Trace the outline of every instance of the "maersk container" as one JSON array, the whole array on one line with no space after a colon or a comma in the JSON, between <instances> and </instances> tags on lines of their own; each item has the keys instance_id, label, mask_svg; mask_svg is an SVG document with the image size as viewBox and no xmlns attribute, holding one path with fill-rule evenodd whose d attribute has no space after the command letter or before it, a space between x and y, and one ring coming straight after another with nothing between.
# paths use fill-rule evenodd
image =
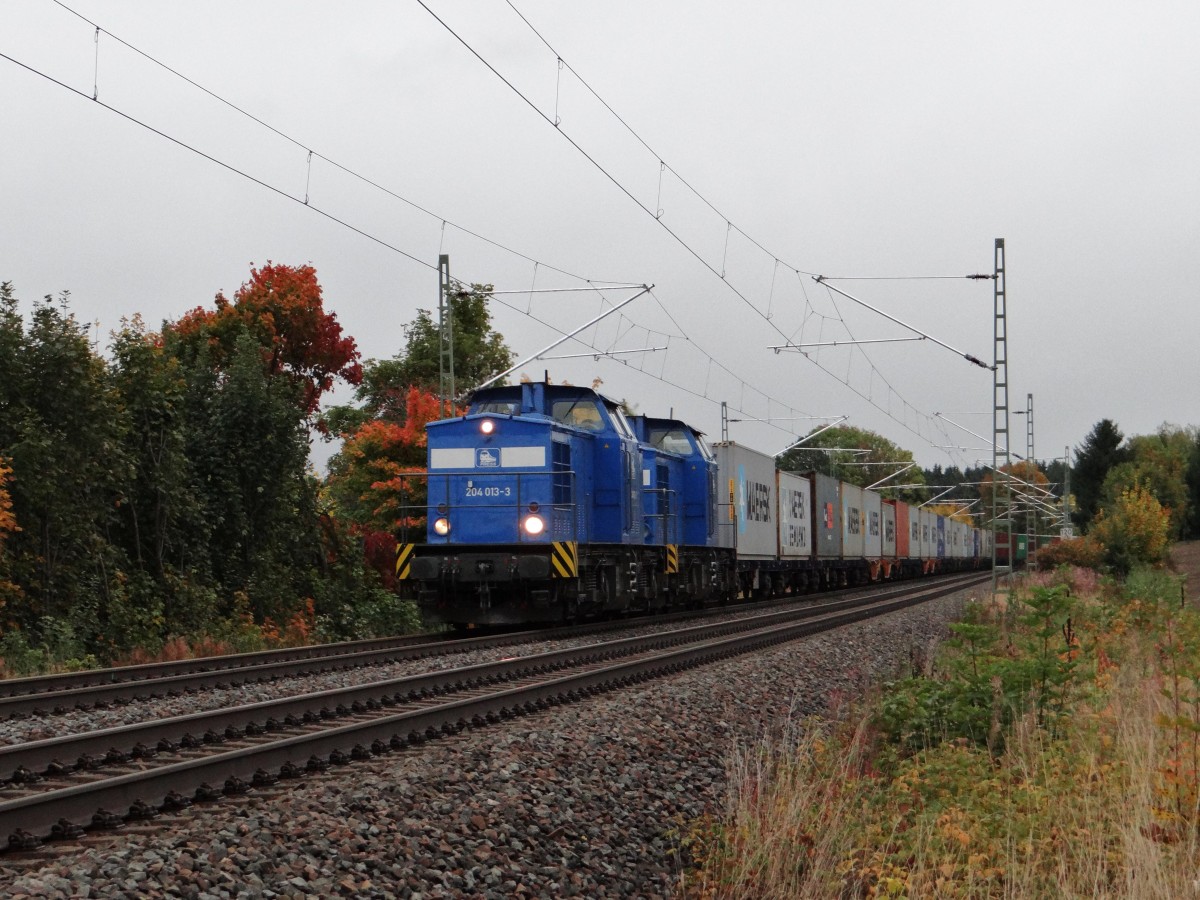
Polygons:
<instances>
[{"instance_id":1,"label":"maersk container","mask_svg":"<svg viewBox=\"0 0 1200 900\"><path fill-rule=\"evenodd\" d=\"M720 526L718 532L720 546L734 547L742 559L774 559L778 549L775 463L772 457L731 442L721 442L714 445L718 467L718 488L722 495L719 513Z\"/></svg>"},{"instance_id":2,"label":"maersk container","mask_svg":"<svg viewBox=\"0 0 1200 900\"><path fill-rule=\"evenodd\" d=\"M902 535L897 521L898 513L897 502L893 500L882 500L881 510L883 530L882 541L882 555L887 558L893 559L897 557L897 550Z\"/></svg>"},{"instance_id":3,"label":"maersk container","mask_svg":"<svg viewBox=\"0 0 1200 900\"><path fill-rule=\"evenodd\" d=\"M865 535L866 527L862 488L851 484L841 483L843 538L843 554L846 559L861 559L865 554Z\"/></svg>"},{"instance_id":4,"label":"maersk container","mask_svg":"<svg viewBox=\"0 0 1200 900\"><path fill-rule=\"evenodd\" d=\"M943 559L947 557L946 541L946 517L940 515L936 515L934 524L936 552L936 558Z\"/></svg>"},{"instance_id":5,"label":"maersk container","mask_svg":"<svg viewBox=\"0 0 1200 900\"><path fill-rule=\"evenodd\" d=\"M921 559L937 559L937 514L923 507L920 511L921 539Z\"/></svg>"},{"instance_id":6,"label":"maersk container","mask_svg":"<svg viewBox=\"0 0 1200 900\"><path fill-rule=\"evenodd\" d=\"M815 497L813 534L816 546L816 557L821 558L836 558L842 556L842 512L840 492L841 483L834 477L818 473L813 473L814 493Z\"/></svg>"},{"instance_id":7,"label":"maersk container","mask_svg":"<svg viewBox=\"0 0 1200 900\"><path fill-rule=\"evenodd\" d=\"M777 477L779 521L778 546L780 556L784 558L810 558L813 554L813 490L810 478L779 471Z\"/></svg>"},{"instance_id":8,"label":"maersk container","mask_svg":"<svg viewBox=\"0 0 1200 900\"><path fill-rule=\"evenodd\" d=\"M877 492L863 489L864 531L864 555L869 559L879 559L883 554L882 498Z\"/></svg>"},{"instance_id":9,"label":"maersk container","mask_svg":"<svg viewBox=\"0 0 1200 900\"><path fill-rule=\"evenodd\" d=\"M923 555L922 550L923 546L921 534L921 517L920 510L916 505L906 504L909 527L908 531L910 536L907 557L913 559L920 559Z\"/></svg>"}]
</instances>

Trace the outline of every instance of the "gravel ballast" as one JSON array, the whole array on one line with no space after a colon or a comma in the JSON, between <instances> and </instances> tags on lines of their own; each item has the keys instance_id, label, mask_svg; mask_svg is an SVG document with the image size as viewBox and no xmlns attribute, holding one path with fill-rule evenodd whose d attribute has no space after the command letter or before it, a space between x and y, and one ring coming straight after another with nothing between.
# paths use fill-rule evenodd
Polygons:
<instances>
[{"instance_id":1,"label":"gravel ballast","mask_svg":"<svg viewBox=\"0 0 1200 900\"><path fill-rule=\"evenodd\" d=\"M722 809L726 766L734 743L752 741L790 715L821 714L835 698L858 695L867 686L908 667L913 652L924 657L959 615L968 591L876 619L480 730L475 730L306 779L299 790L281 787L191 810L184 815L15 857L0 855L0 884L13 897L292 897L296 896L437 897L671 896L677 887L680 839L701 816Z\"/></svg>"}]
</instances>

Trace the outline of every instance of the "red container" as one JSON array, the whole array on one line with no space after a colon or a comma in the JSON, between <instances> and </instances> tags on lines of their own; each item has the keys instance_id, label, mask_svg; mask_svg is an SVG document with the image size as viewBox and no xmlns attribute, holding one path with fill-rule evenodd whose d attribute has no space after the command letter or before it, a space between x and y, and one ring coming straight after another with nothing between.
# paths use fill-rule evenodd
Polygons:
<instances>
[{"instance_id":1,"label":"red container","mask_svg":"<svg viewBox=\"0 0 1200 900\"><path fill-rule=\"evenodd\" d=\"M910 508L908 504L902 501L890 500L883 501L895 507L897 558L904 559L910 557Z\"/></svg>"}]
</instances>

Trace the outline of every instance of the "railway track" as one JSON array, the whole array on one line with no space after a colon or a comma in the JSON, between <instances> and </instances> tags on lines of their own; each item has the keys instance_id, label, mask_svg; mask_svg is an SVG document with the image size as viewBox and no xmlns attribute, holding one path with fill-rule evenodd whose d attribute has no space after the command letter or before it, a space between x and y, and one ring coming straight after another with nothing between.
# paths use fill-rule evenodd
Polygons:
<instances>
[{"instance_id":1,"label":"railway track","mask_svg":"<svg viewBox=\"0 0 1200 900\"><path fill-rule=\"evenodd\" d=\"M547 629L487 634L465 638L426 634L294 648L16 679L0 680L0 720L127 703L135 700L169 696L320 673L394 663L521 644L527 642L569 639L642 626L687 621L728 612L729 606L702 610L604 621ZM768 609L810 597L788 596L771 601L755 603L753 609ZM850 589L811 597L859 596L864 589Z\"/></svg>"},{"instance_id":2,"label":"railway track","mask_svg":"<svg viewBox=\"0 0 1200 900\"><path fill-rule=\"evenodd\" d=\"M181 809L192 803L240 794L360 759L368 759L471 727L480 727L507 719L899 609L978 584L985 578L974 575L904 586L874 593L870 598L851 597L718 623L697 625L652 634L288 698L0 748L0 775L8 779L0 793L0 835L7 836L10 849L33 849L45 838L77 838L88 828L110 828Z\"/></svg>"}]
</instances>

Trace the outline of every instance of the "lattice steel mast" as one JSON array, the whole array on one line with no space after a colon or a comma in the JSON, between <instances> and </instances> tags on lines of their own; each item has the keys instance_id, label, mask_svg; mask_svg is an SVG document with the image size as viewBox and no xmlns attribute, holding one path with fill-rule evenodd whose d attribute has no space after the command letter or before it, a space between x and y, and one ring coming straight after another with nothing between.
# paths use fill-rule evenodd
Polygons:
<instances>
[{"instance_id":1,"label":"lattice steel mast","mask_svg":"<svg viewBox=\"0 0 1200 900\"><path fill-rule=\"evenodd\" d=\"M1015 562L1015 549L1012 536L1010 465L1008 387L1007 331L1005 268L1005 241L998 237L995 241L994 260L994 340L993 391L993 463L992 520L994 532L992 544L992 594L996 594L997 580L996 567L1000 520L999 515L1002 500L1004 518L1003 523L1007 541L1009 573L1013 569Z\"/></svg>"},{"instance_id":2,"label":"lattice steel mast","mask_svg":"<svg viewBox=\"0 0 1200 900\"><path fill-rule=\"evenodd\" d=\"M440 414L443 419L453 413L455 393L452 308L451 301L451 285L449 271L449 256L443 253L439 258L439 341L440 345L439 360L439 385Z\"/></svg>"}]
</instances>

